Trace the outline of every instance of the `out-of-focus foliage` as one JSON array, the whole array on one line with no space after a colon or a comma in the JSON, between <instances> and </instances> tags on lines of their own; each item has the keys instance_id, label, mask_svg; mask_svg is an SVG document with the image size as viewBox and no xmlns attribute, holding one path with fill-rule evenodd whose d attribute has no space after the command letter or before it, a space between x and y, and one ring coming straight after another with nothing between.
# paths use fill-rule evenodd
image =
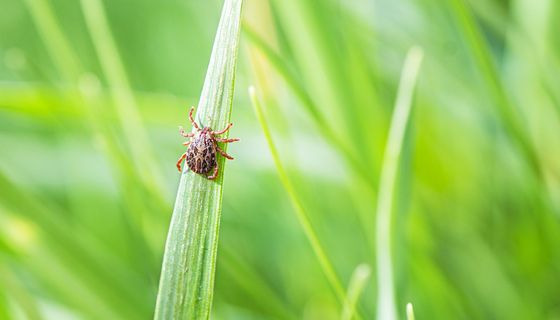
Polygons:
<instances>
[{"instance_id":1,"label":"out-of-focus foliage","mask_svg":"<svg viewBox=\"0 0 560 320\"><path fill-rule=\"evenodd\" d=\"M344 286L348 285L356 267L362 263L375 266L375 212L381 166L399 75L406 52L414 44L422 47L425 55L399 175L392 234L396 301L402 319L408 302L414 305L415 319L560 319L560 106L560 43L556 34L560 19L560 3L543 0L398 0L247 0L234 111L232 135L243 139L227 151L236 157L226 171L213 319L339 319L344 309L331 290L293 212L288 196L280 183L266 143L243 88L255 84L282 161L318 237ZM152 317L164 243L179 175L173 163L183 151L177 125L187 125L186 114L200 94L222 1L133 0L102 1L110 34L117 50L108 49L102 22L91 11L91 0L0 0L0 319L148 319ZM365 319L376 316L376 277L370 277L356 307Z\"/></svg>"}]
</instances>

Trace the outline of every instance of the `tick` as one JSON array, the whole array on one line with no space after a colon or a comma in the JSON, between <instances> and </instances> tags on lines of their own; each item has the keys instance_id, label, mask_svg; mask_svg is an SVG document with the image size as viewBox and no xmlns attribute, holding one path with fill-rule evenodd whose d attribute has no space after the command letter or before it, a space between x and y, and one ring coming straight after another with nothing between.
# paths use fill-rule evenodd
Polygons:
<instances>
[{"instance_id":1,"label":"tick","mask_svg":"<svg viewBox=\"0 0 560 320\"><path fill-rule=\"evenodd\" d=\"M193 117L194 107L192 107L189 113L189 118L196 132L186 133L184 129L180 127L179 133L184 137L191 139L183 143L184 146L188 146L187 151L183 153L177 162L177 168L181 173L181 164L186 158L186 164L193 172L207 176L208 179L213 180L217 177L219 169L218 163L216 157L218 152L224 157L230 160L234 159L218 146L217 142L226 143L240 141L237 138L229 139L220 138L219 136L225 133L234 125L230 123L222 130L218 131L214 131L209 127L204 127L201 129L199 125L194 121Z\"/></svg>"}]
</instances>

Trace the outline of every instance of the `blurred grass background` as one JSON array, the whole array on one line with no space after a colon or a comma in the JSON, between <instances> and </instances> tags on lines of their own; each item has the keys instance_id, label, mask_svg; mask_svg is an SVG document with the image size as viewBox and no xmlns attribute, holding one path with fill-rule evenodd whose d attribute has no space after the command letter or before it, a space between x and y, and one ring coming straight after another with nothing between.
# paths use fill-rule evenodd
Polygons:
<instances>
[{"instance_id":1,"label":"blurred grass background","mask_svg":"<svg viewBox=\"0 0 560 320\"><path fill-rule=\"evenodd\" d=\"M399 75L406 52L414 44L422 47L425 54L400 170L393 224L393 261L397 307L404 318L406 302L413 302L416 319L560 319L560 103L560 43L555 35L560 19L560 4L549 0L398 0L271 0L246 2L231 135L242 139L228 150L237 159L227 164L213 319L338 319L342 311L296 219L245 91L250 84L256 85L282 161L344 286L360 263L375 265L374 225L378 181ZM221 8L221 1L121 0L101 1L0 0L0 319L148 319L152 317L163 249L178 177L174 163L182 148L177 126L186 124L187 110L199 97ZM375 276L366 284L359 307L366 319L374 318L376 307Z\"/></svg>"}]
</instances>

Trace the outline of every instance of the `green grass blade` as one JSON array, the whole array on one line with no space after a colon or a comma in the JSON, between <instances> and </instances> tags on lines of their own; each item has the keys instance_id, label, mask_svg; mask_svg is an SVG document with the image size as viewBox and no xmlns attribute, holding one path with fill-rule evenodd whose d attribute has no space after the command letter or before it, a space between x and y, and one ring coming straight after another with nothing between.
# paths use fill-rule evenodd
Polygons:
<instances>
[{"instance_id":1,"label":"green grass blade","mask_svg":"<svg viewBox=\"0 0 560 320\"><path fill-rule=\"evenodd\" d=\"M300 101L305 109L309 114L328 142L340 150L352 169L356 171L356 176L363 179L366 185L371 188L371 181L374 180L370 170L362 163L354 150L348 145L347 141L340 137L327 122L324 116L318 111L318 107L309 95L304 86L298 81L296 76L285 62L250 26L244 24L243 29L248 39L255 47L259 49L268 60L270 64L278 73Z\"/></svg>"},{"instance_id":2,"label":"green grass blade","mask_svg":"<svg viewBox=\"0 0 560 320\"><path fill-rule=\"evenodd\" d=\"M46 0L26 0L25 2L29 9L31 15L37 26L37 30L43 39L48 52L55 65L65 80L71 80L78 79L81 69L78 61L69 43L63 33L55 17L51 8Z\"/></svg>"},{"instance_id":3,"label":"green grass blade","mask_svg":"<svg viewBox=\"0 0 560 320\"><path fill-rule=\"evenodd\" d=\"M528 164L538 178L542 178L540 161L528 134L526 128L522 125L522 121L503 84L494 62L487 44L484 39L482 34L477 25L470 9L464 0L450 0L451 12L458 23L460 29L464 36L471 54L490 94L492 99L492 103L496 106L503 125L506 131L511 135L512 141L519 149L525 158Z\"/></svg>"},{"instance_id":4,"label":"green grass blade","mask_svg":"<svg viewBox=\"0 0 560 320\"><path fill-rule=\"evenodd\" d=\"M406 308L407 320L414 320L415 318L414 314L413 305L410 303L409 302L406 306Z\"/></svg>"},{"instance_id":5,"label":"green grass blade","mask_svg":"<svg viewBox=\"0 0 560 320\"><path fill-rule=\"evenodd\" d=\"M72 113L76 110L80 116L84 115L86 120L79 118L75 120L89 124L89 132L94 140L103 141L98 145L110 161L116 174L119 178L120 189L127 205L133 215L125 215L125 217L135 228L128 229L135 244L139 244L134 247L133 253L141 262L153 261L151 250L142 232L142 224L154 224L152 220L144 222L149 210L144 203L140 204L133 200L138 189L129 187L142 184L153 191L153 182L144 180L131 169L129 155L121 150L112 136L107 119L99 102L100 84L96 77L85 72L78 56L71 44L71 40L64 32L48 0L25 1L43 42L63 82L70 86L57 88L56 93L61 96L58 104L49 105L47 109L58 117L64 116L58 108L66 103L70 102L73 108L68 110ZM163 189L152 192L159 205L163 208ZM156 263L146 263L146 273L152 274Z\"/></svg>"},{"instance_id":6,"label":"green grass blade","mask_svg":"<svg viewBox=\"0 0 560 320\"><path fill-rule=\"evenodd\" d=\"M349 320L353 318L356 312L356 306L359 299L366 285L370 278L371 273L371 269L369 265L365 264L360 264L355 270L350 281L347 294L343 308L341 319L344 320Z\"/></svg>"},{"instance_id":7,"label":"green grass blade","mask_svg":"<svg viewBox=\"0 0 560 320\"><path fill-rule=\"evenodd\" d=\"M250 43L260 50L267 58L272 66L276 69L296 95L303 102L303 106L320 128L325 131L331 131L331 130L323 116L315 104L311 99L301 83L297 79L293 72L280 55L276 53L274 49L269 46L264 39L261 38L253 28L246 24L243 24L243 31Z\"/></svg>"},{"instance_id":8,"label":"green grass blade","mask_svg":"<svg viewBox=\"0 0 560 320\"><path fill-rule=\"evenodd\" d=\"M16 212L18 216L33 222L43 234L48 235L48 246L58 253L53 261L67 268L68 273L59 266L54 273L58 275L63 274L65 278L65 283L68 284L75 274L79 274L80 285L83 285L85 290L95 292L93 296L104 301L105 305L113 304L120 306L114 310L130 316L137 316L142 313L139 307L144 303L141 291L134 285L138 279L130 270L125 268L115 257L97 242L86 229L73 225L59 213L63 210L39 196L30 194L7 178L0 169L0 189L5 191L0 202L0 209L5 208L10 211ZM38 274L43 278L48 268L46 263L42 261L33 273ZM90 306L96 303L88 299L83 299L86 305ZM37 263L38 257L31 258L31 264ZM53 255L47 254L46 257L52 259ZM79 300L83 295L74 295ZM72 229L70 233L65 231ZM66 260L66 264L61 262ZM111 296L106 293L111 292ZM128 301L124 305L123 301Z\"/></svg>"},{"instance_id":9,"label":"green grass blade","mask_svg":"<svg viewBox=\"0 0 560 320\"><path fill-rule=\"evenodd\" d=\"M377 207L376 235L377 273L378 288L377 319L382 320L393 320L397 319L395 303L393 280L393 269L391 259L391 214L393 207L393 200L401 152L410 113L413 94L417 77L423 56L421 48L411 48L407 56L403 69L399 86L397 98L392 120L382 167Z\"/></svg>"},{"instance_id":10,"label":"green grass blade","mask_svg":"<svg viewBox=\"0 0 560 320\"><path fill-rule=\"evenodd\" d=\"M238 253L228 248L228 245L223 245L221 253L221 267L239 287L245 291L245 294L252 296L255 301L259 301L270 316L274 316L279 319L294 320L299 318L297 314L293 311L293 307L288 304L264 279L259 276L259 272L241 258Z\"/></svg>"},{"instance_id":11,"label":"green grass blade","mask_svg":"<svg viewBox=\"0 0 560 320\"><path fill-rule=\"evenodd\" d=\"M121 60L107 20L101 0L82 0L81 4L87 26L90 33L104 73L110 86L112 97L123 132L131 151L131 155L138 168L139 173L146 185L151 186L154 192L165 190L162 177L156 165L149 139L138 111L138 107L123 64Z\"/></svg>"},{"instance_id":12,"label":"green grass blade","mask_svg":"<svg viewBox=\"0 0 560 320\"><path fill-rule=\"evenodd\" d=\"M5 287L9 293L9 297L15 301L24 313L26 319L33 320L39 320L44 319L34 298L23 285L11 268L6 265L0 264L0 279L3 287ZM8 316L7 318L1 318L4 319L12 319Z\"/></svg>"},{"instance_id":13,"label":"green grass blade","mask_svg":"<svg viewBox=\"0 0 560 320\"><path fill-rule=\"evenodd\" d=\"M324 248L319 239L315 230L312 225L308 214L305 210L289 177L280 160L279 154L272 139L270 131L255 91L254 87L249 87L249 94L254 107L257 118L261 126L267 142L282 184L287 192L294 208L299 223L302 227L305 234L332 289L336 296L342 304L345 298L343 287L335 271L331 261L329 259Z\"/></svg>"},{"instance_id":14,"label":"green grass blade","mask_svg":"<svg viewBox=\"0 0 560 320\"><path fill-rule=\"evenodd\" d=\"M181 177L172 219L169 230L164 257L154 319L208 319L211 311L221 209L223 172L225 162L223 158L219 157L220 174L216 180L212 181L191 171L184 171ZM242 0L226 0L224 6L197 112L198 119L203 119L205 125L221 129L229 122L233 98L235 74L240 27Z\"/></svg>"},{"instance_id":15,"label":"green grass blade","mask_svg":"<svg viewBox=\"0 0 560 320\"><path fill-rule=\"evenodd\" d=\"M9 306L10 301L8 301L7 294L6 295L7 289L5 285L4 287L0 288L0 319L12 319L10 304Z\"/></svg>"}]
</instances>

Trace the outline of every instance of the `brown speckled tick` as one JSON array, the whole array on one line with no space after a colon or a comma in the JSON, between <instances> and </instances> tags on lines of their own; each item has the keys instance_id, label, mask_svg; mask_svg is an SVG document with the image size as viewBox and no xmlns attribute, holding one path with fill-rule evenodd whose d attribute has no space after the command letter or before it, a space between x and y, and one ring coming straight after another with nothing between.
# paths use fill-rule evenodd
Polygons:
<instances>
[{"instance_id":1,"label":"brown speckled tick","mask_svg":"<svg viewBox=\"0 0 560 320\"><path fill-rule=\"evenodd\" d=\"M212 180L216 179L219 170L215 152L218 152L227 159L233 160L234 158L229 155L218 146L216 142L228 143L240 140L236 138L230 139L224 139L217 136L225 133L234 125L230 122L225 129L218 131L214 131L209 127L200 128L193 118L194 107L192 107L189 113L189 118L196 132L186 133L184 129L180 126L180 134L185 137L190 138L190 140L182 144L188 146L187 150L179 159L177 163L177 168L181 173L181 165L184 159L191 170L196 173L207 176L208 179ZM208 175L212 170L212 173L209 177Z\"/></svg>"}]
</instances>

